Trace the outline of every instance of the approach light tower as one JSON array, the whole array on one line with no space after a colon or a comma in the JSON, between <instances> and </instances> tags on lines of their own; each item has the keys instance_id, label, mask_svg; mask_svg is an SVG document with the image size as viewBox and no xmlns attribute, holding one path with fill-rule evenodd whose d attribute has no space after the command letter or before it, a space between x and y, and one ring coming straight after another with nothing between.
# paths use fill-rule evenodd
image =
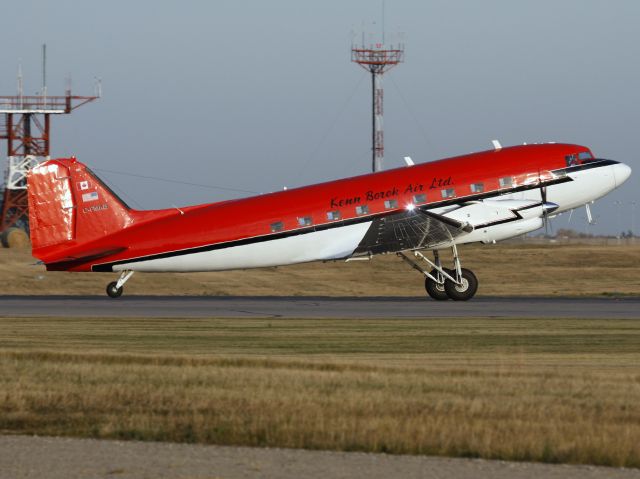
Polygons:
<instances>
[{"instance_id":1,"label":"approach light tower","mask_svg":"<svg viewBox=\"0 0 640 479\"><path fill-rule=\"evenodd\" d=\"M0 234L15 226L29 232L28 219L28 200L26 178L29 170L50 158L50 115L69 114L79 107L100 97L100 84L96 84L96 96L72 96L69 80L64 96L48 96L46 84L46 46L43 44L43 68L42 89L39 95L27 96L23 95L23 81L21 67L18 72L18 89L16 96L0 96L0 140L7 140L7 165L6 169L0 221Z\"/></svg>"},{"instance_id":2,"label":"approach light tower","mask_svg":"<svg viewBox=\"0 0 640 479\"><path fill-rule=\"evenodd\" d=\"M386 46L383 33L382 42L365 45L364 35L363 33L361 46L352 45L351 54L351 61L358 64L371 73L372 83L372 171L381 171L384 154L383 111L383 98L382 75L396 65L404 61L404 43Z\"/></svg>"}]
</instances>

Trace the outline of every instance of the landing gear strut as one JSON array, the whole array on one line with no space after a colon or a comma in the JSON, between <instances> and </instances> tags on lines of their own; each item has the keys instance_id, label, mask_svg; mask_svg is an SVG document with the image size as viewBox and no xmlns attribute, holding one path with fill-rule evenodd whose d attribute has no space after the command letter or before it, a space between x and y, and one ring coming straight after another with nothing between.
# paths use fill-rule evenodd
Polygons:
<instances>
[{"instance_id":1,"label":"landing gear strut","mask_svg":"<svg viewBox=\"0 0 640 479\"><path fill-rule=\"evenodd\" d=\"M421 267L416 264L411 264L415 268L425 274L425 288L429 296L433 299L439 301L448 300L449 296L446 291L444 286L445 284L445 277L443 273L441 273L439 269L441 269L451 275L453 271L442 268L438 251L434 249L434 260L435 266L428 275ZM425 257L420 254L423 259Z\"/></svg>"},{"instance_id":2,"label":"landing gear strut","mask_svg":"<svg viewBox=\"0 0 640 479\"><path fill-rule=\"evenodd\" d=\"M108 283L106 290L108 296L112 298L116 298L120 297L123 293L124 285L133 274L135 271L125 270L121 274L118 280L114 282Z\"/></svg>"},{"instance_id":3,"label":"landing gear strut","mask_svg":"<svg viewBox=\"0 0 640 479\"><path fill-rule=\"evenodd\" d=\"M471 299L476 293L478 286L478 281L475 275L471 270L461 267L456 245L452 245L454 269L449 269L442 267L438 251L434 250L434 261L429 260L425 255L418 251L413 251L413 256L423 260L432 267L431 271L426 270L406 252L401 252L397 253L402 259L415 269L421 272L425 277L425 288L429 296L435 300L444 300L451 299L457 301L465 301Z\"/></svg>"}]
</instances>

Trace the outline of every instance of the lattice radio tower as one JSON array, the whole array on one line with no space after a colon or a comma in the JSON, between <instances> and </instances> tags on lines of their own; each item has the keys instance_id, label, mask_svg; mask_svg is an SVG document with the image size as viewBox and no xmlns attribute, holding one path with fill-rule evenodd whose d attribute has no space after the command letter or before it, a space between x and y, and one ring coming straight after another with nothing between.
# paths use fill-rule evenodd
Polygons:
<instances>
[{"instance_id":1,"label":"lattice radio tower","mask_svg":"<svg viewBox=\"0 0 640 479\"><path fill-rule=\"evenodd\" d=\"M42 89L38 95L28 96L23 95L23 81L21 68L19 66L17 96L0 96L0 140L7 140L7 166L5 176L5 189L3 195L0 222L0 234L14 226L28 231L28 202L26 178L29 170L40 163L50 158L50 115L69 114L79 107L100 97L100 86L97 82L95 96L75 96L71 94L71 85L68 79L65 96L48 96L46 82L46 45L42 46Z\"/></svg>"},{"instance_id":2,"label":"lattice radio tower","mask_svg":"<svg viewBox=\"0 0 640 479\"><path fill-rule=\"evenodd\" d=\"M400 43L388 45L385 44L384 24L381 41L365 43L365 34L362 33L360 45L352 44L351 53L351 61L358 64L371 73L372 85L372 172L381 171L384 154L383 109L383 96L382 75L393 67L404 61L404 44Z\"/></svg>"}]
</instances>

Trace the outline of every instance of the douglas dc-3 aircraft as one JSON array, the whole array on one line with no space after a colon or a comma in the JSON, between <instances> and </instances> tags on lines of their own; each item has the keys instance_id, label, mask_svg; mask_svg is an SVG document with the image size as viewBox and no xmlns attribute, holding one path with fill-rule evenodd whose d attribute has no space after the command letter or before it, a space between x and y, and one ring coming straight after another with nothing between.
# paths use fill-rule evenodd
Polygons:
<instances>
[{"instance_id":1,"label":"douglas dc-3 aircraft","mask_svg":"<svg viewBox=\"0 0 640 479\"><path fill-rule=\"evenodd\" d=\"M548 217L592 202L620 186L630 176L631 168L620 162L595 158L587 147L568 144L534 144L503 148L495 141L496 149L417 165L407 159L406 167L252 197L196 206L148 211L132 210L84 165L74 158L49 160L34 168L28 176L28 194L33 255L42 261L49 271L121 272L118 280L107 285L107 294L113 298L121 296L124 284L134 272L191 272L254 268L317 261L366 259L378 254L395 253L424 274L427 293L436 300L469 300L476 293L478 282L473 272L461 266L456 246L463 243L500 241L541 228ZM443 267L437 252L445 248L453 249L453 268ZM427 250L433 251L433 261L424 255Z\"/></svg>"}]
</instances>

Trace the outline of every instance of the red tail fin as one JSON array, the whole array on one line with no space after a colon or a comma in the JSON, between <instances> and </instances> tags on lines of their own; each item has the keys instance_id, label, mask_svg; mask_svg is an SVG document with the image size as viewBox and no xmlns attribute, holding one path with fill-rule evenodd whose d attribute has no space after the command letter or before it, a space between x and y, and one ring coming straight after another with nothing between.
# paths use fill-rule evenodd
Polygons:
<instances>
[{"instance_id":1,"label":"red tail fin","mask_svg":"<svg viewBox=\"0 0 640 479\"><path fill-rule=\"evenodd\" d=\"M55 261L61 251L77 245L84 244L123 229L133 222L134 212L83 164L73 158L67 159L49 160L31 170L28 176L28 193L31 240L34 256L46 262Z\"/></svg>"}]
</instances>

